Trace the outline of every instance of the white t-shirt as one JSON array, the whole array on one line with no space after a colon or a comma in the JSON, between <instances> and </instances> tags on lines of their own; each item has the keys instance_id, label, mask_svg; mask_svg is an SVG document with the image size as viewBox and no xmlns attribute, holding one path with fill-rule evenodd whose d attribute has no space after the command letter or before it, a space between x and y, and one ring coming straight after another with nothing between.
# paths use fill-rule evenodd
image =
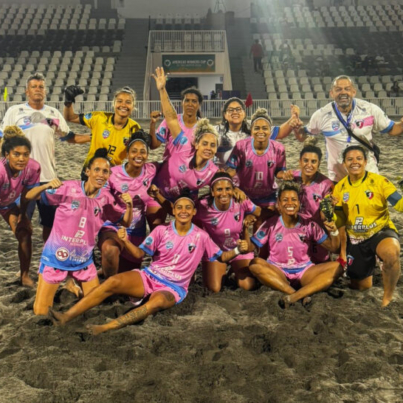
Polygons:
<instances>
[{"instance_id":1,"label":"white t-shirt","mask_svg":"<svg viewBox=\"0 0 403 403\"><path fill-rule=\"evenodd\" d=\"M55 167L55 134L62 136L66 135L70 130L62 114L56 109L46 105L40 110L33 109L27 103L12 106L8 109L0 126L0 138L3 137L3 131L6 126L14 125L19 126L30 141L32 146L31 158L40 163L41 167L41 171L40 182L48 182L57 177Z\"/></svg>"},{"instance_id":2,"label":"white t-shirt","mask_svg":"<svg viewBox=\"0 0 403 403\"><path fill-rule=\"evenodd\" d=\"M352 145L361 145L358 141L348 135L347 130L340 121L332 107L332 103L329 103L314 113L305 129L308 134L317 135L321 133L325 136L326 142L328 164L329 178L334 181L340 181L347 173L342 163L342 153L345 148ZM392 129L394 122L376 105L360 99L354 99L350 126L353 133L367 142L371 142L374 133L387 133ZM373 153L368 151L367 171L378 173L377 163ZM342 115L344 120L347 121L347 116Z\"/></svg>"}]
</instances>

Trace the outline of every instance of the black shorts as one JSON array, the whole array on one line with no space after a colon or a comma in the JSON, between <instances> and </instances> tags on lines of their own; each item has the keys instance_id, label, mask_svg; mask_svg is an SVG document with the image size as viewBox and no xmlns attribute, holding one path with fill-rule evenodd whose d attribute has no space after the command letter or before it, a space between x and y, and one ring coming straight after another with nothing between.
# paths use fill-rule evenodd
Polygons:
<instances>
[{"instance_id":1,"label":"black shorts","mask_svg":"<svg viewBox=\"0 0 403 403\"><path fill-rule=\"evenodd\" d=\"M47 205L43 203L41 199L29 202L27 208L27 215L31 221L35 208L37 204L40 217L40 225L51 228L53 227L54 217L55 219L56 206ZM47 183L48 182L41 182L40 185Z\"/></svg>"},{"instance_id":2,"label":"black shorts","mask_svg":"<svg viewBox=\"0 0 403 403\"><path fill-rule=\"evenodd\" d=\"M393 230L389 228L384 228L367 240L358 244L351 244L349 239L347 243L347 274L351 279L362 280L372 275L376 264L376 248L381 241L386 238L394 238L399 240L398 234Z\"/></svg>"}]
</instances>

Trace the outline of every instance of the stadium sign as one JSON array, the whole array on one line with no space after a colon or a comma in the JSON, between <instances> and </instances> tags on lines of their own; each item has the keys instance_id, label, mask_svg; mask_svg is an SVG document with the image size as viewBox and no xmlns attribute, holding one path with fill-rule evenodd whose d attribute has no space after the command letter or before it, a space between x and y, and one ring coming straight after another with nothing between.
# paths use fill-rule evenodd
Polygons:
<instances>
[{"instance_id":1,"label":"stadium sign","mask_svg":"<svg viewBox=\"0 0 403 403\"><path fill-rule=\"evenodd\" d=\"M215 54L209 54L207 55L162 55L163 66L166 72L175 73L187 73L204 72L202 73L211 72L215 72Z\"/></svg>"}]
</instances>

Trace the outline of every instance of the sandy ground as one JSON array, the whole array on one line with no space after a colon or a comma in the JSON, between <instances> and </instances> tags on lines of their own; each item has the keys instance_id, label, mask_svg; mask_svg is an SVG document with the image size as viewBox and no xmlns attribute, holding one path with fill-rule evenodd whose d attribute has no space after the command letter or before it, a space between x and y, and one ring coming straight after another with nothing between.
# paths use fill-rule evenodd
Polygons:
<instances>
[{"instance_id":1,"label":"sandy ground","mask_svg":"<svg viewBox=\"0 0 403 403\"><path fill-rule=\"evenodd\" d=\"M381 310L382 283L380 273L376 274L374 288L361 294L349 289L343 278L328 291L314 296L312 304L306 309L299 304L285 311L278 306L280 294L263 287L251 293L237 289L229 282L219 294L213 295L202 288L199 274L184 302L139 324L91 338L84 332L85 324L99 324L124 313L132 307L124 298L116 298L89 312L62 329L53 327L48 319L34 316L32 312L35 291L19 286L15 273L18 269L17 244L10 230L0 222L0 402L54 403L69 402L89 403L160 402L268 402L387 403L403 401L403 283L399 282L394 301L387 310ZM57 142L58 173L61 179L77 178L88 147ZM385 135L376 139L382 149L381 171L395 183L402 172L400 152L403 140ZM31 273L35 279L42 246L40 228L36 226L34 234L34 253ZM301 146L292 139L286 139L288 167L297 167L298 154ZM57 293L55 309L65 310L75 302L75 297L63 290ZM392 212L393 219L401 231L402 221L398 212Z\"/></svg>"}]
</instances>

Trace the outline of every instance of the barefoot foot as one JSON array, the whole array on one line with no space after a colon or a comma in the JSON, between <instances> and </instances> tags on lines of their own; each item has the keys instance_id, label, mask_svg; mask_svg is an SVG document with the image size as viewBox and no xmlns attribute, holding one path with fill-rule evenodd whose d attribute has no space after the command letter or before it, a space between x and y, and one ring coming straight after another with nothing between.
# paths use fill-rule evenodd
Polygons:
<instances>
[{"instance_id":1,"label":"barefoot foot","mask_svg":"<svg viewBox=\"0 0 403 403\"><path fill-rule=\"evenodd\" d=\"M28 273L24 273L26 274L21 275L21 282L22 286L32 288L36 287L35 286L35 282L29 277Z\"/></svg>"},{"instance_id":2,"label":"barefoot foot","mask_svg":"<svg viewBox=\"0 0 403 403\"><path fill-rule=\"evenodd\" d=\"M86 325L86 329L88 333L89 334L95 336L106 331L107 329L102 325Z\"/></svg>"},{"instance_id":3,"label":"barefoot foot","mask_svg":"<svg viewBox=\"0 0 403 403\"><path fill-rule=\"evenodd\" d=\"M308 296L304 298L303 298L301 302L303 307L306 307L311 304L312 300L313 299L309 296Z\"/></svg>"},{"instance_id":4,"label":"barefoot foot","mask_svg":"<svg viewBox=\"0 0 403 403\"><path fill-rule=\"evenodd\" d=\"M48 312L48 316L52 321L54 326L64 326L66 322L66 321L63 314L54 310L54 309L50 307Z\"/></svg>"},{"instance_id":5,"label":"barefoot foot","mask_svg":"<svg viewBox=\"0 0 403 403\"><path fill-rule=\"evenodd\" d=\"M283 297L279 300L279 306L283 309L287 309L292 305L290 301L290 296L287 295Z\"/></svg>"},{"instance_id":6,"label":"barefoot foot","mask_svg":"<svg viewBox=\"0 0 403 403\"><path fill-rule=\"evenodd\" d=\"M74 294L77 298L81 298L83 295L83 293L81 287L78 285L76 283L73 278L69 277L68 277L65 284L62 288Z\"/></svg>"}]
</instances>

